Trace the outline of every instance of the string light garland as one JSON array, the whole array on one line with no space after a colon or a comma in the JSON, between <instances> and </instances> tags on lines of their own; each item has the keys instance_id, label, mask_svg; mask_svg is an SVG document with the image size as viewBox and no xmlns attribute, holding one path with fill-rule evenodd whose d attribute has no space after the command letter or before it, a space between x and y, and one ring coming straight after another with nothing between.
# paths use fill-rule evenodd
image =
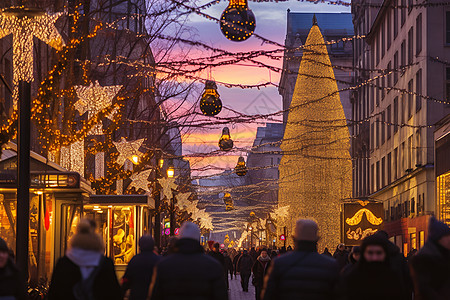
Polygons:
<instances>
[{"instance_id":1,"label":"string light garland","mask_svg":"<svg viewBox=\"0 0 450 300\"><path fill-rule=\"evenodd\" d=\"M243 41L249 38L253 33L255 29L256 25L256 21L255 17L253 13L248 7L247 0L230 0L229 5L222 14L220 20L220 28L222 32L226 38L232 41L238 42Z\"/></svg>"},{"instance_id":2,"label":"string light garland","mask_svg":"<svg viewBox=\"0 0 450 300\"><path fill-rule=\"evenodd\" d=\"M217 91L217 86L215 82L210 80L208 80L205 84L205 89L202 95L200 102L200 108L203 114L207 116L214 116L218 114L222 109L222 103L220 99L220 96Z\"/></svg>"},{"instance_id":3,"label":"string light garland","mask_svg":"<svg viewBox=\"0 0 450 300\"><path fill-rule=\"evenodd\" d=\"M57 50L61 50L65 44L61 36L55 26L55 22L64 13L49 14L35 10L27 9L23 7L15 7L13 8L5 9L0 12L0 39L11 34L13 35L13 78L14 90L13 95L14 105L17 105L18 93L18 85L19 81L24 81L29 82L33 81L33 37L37 37L41 40Z\"/></svg>"},{"instance_id":4,"label":"string light garland","mask_svg":"<svg viewBox=\"0 0 450 300\"><path fill-rule=\"evenodd\" d=\"M333 69L315 61L330 63L326 46L316 46L323 43L323 38L318 25L314 24L310 31L305 44L305 49L310 47L315 51L309 52L304 52L303 56L310 58L300 62L299 74L307 73L312 76L298 75L291 106L295 108L290 110L283 140L281 146L283 153L287 152L291 155L283 155L279 168L280 173L279 206L290 206L289 213L286 223L289 233L294 231L296 219L301 218L314 218L321 229L320 235L319 248L330 247L339 243L340 231L340 199L351 196L352 166L349 150L349 134L342 105L339 96L336 80L328 79L334 77ZM288 123L311 119L323 124L329 127L319 131L312 131L309 126L288 124ZM322 98L319 96L326 96L319 102L310 103L311 99ZM282 181L288 177L294 182L290 183ZM295 107L304 103L308 103L307 106ZM330 127L330 122L338 127ZM313 126L319 125L314 122Z\"/></svg>"}]
</instances>

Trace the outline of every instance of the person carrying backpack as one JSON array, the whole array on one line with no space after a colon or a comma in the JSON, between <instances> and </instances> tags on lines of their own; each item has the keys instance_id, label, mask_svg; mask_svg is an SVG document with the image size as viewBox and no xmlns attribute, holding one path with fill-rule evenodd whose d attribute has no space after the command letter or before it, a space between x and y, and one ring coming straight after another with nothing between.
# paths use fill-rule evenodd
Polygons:
<instances>
[{"instance_id":1,"label":"person carrying backpack","mask_svg":"<svg viewBox=\"0 0 450 300\"><path fill-rule=\"evenodd\" d=\"M95 233L95 222L85 219L78 224L76 233L69 242L69 248L65 256L59 259L54 269L49 289L48 296L48 300L121 300L122 296L121 289L117 278L112 260L104 256L104 245L101 237Z\"/></svg>"}]
</instances>

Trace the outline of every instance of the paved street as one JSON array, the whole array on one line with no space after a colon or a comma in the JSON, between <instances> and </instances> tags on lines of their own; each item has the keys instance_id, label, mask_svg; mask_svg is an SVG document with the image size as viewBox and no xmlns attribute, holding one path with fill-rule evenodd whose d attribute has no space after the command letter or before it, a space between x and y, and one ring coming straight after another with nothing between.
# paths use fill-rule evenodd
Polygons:
<instances>
[{"instance_id":1,"label":"paved street","mask_svg":"<svg viewBox=\"0 0 450 300\"><path fill-rule=\"evenodd\" d=\"M249 286L249 292L243 292L240 281L240 277L239 275L236 277L233 276L233 280L229 279L229 284L230 288L229 293L229 299L232 300L254 300L255 298L255 291L254 287L251 283L250 281Z\"/></svg>"}]
</instances>

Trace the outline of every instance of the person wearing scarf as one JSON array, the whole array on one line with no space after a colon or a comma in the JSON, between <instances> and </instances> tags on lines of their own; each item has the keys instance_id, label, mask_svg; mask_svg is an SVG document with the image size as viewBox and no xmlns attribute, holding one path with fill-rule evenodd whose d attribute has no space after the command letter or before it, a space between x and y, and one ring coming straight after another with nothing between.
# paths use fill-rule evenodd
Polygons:
<instances>
[{"instance_id":1,"label":"person wearing scarf","mask_svg":"<svg viewBox=\"0 0 450 300\"><path fill-rule=\"evenodd\" d=\"M256 294L256 300L260 300L260 297L262 290L264 282L264 278L269 267L271 262L271 259L266 249L263 249L253 265L252 270L253 274L253 278L252 282L255 287Z\"/></svg>"}]
</instances>

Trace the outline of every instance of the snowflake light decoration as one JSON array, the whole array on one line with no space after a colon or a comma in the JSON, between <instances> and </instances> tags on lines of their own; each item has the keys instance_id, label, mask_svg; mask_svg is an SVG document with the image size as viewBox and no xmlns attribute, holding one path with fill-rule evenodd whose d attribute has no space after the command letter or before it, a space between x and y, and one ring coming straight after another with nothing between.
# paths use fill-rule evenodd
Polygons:
<instances>
[{"instance_id":1,"label":"snowflake light decoration","mask_svg":"<svg viewBox=\"0 0 450 300\"><path fill-rule=\"evenodd\" d=\"M143 172L133 174L130 178L132 181L129 186L128 188L130 188L135 187L137 191L138 190L141 189L147 191L145 192L150 192L150 190L148 186L148 177L149 177L152 170L150 168L149 170L141 171Z\"/></svg>"},{"instance_id":2,"label":"snowflake light decoration","mask_svg":"<svg viewBox=\"0 0 450 300\"><path fill-rule=\"evenodd\" d=\"M158 181L162 188L163 195L164 195L166 199L171 199L172 197L172 190L176 190L178 186L177 185L175 182L175 178L159 178Z\"/></svg>"},{"instance_id":3,"label":"snowflake light decoration","mask_svg":"<svg viewBox=\"0 0 450 300\"><path fill-rule=\"evenodd\" d=\"M132 156L136 156L140 159L143 155L143 153L139 151L139 149L142 145L145 139L141 139L133 141L128 142L123 136L120 142L113 142L113 143L117 149L120 154L119 155L116 162L120 165L123 166L126 160L130 160L131 161Z\"/></svg>"}]
</instances>

